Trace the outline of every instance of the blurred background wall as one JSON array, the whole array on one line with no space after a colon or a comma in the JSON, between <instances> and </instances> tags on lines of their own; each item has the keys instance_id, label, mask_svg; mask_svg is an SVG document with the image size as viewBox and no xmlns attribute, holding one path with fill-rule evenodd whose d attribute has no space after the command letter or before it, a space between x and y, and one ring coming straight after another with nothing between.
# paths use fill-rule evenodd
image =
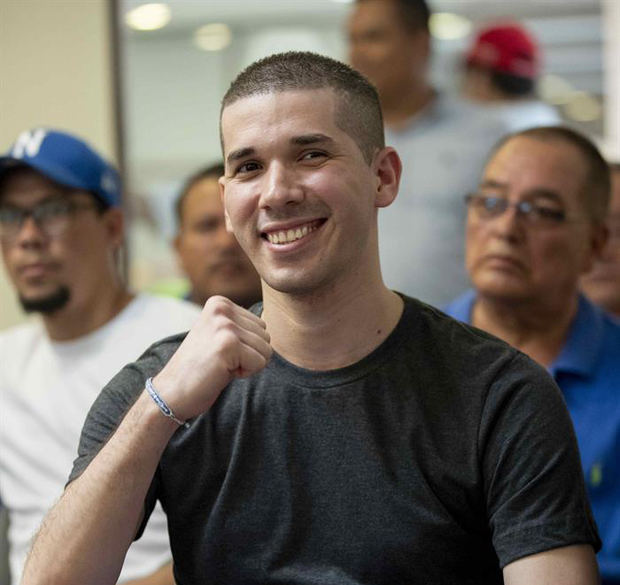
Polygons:
<instances>
[{"instance_id":1,"label":"blurred background wall","mask_svg":"<svg viewBox=\"0 0 620 585\"><path fill-rule=\"evenodd\" d=\"M116 114L114 104L110 2L103 0L74 1L68 0L0 0L0 152L4 153L14 139L21 131L37 125L48 125L74 131L86 137L109 158L116 160ZM0 275L0 329L17 322L23 318L2 267Z\"/></svg>"}]
</instances>

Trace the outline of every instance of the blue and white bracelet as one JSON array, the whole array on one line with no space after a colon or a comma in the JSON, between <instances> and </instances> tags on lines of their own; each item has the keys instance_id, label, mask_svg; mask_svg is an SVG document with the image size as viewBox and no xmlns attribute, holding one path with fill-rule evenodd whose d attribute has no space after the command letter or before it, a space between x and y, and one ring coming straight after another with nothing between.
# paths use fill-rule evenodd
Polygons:
<instances>
[{"instance_id":1,"label":"blue and white bracelet","mask_svg":"<svg viewBox=\"0 0 620 585\"><path fill-rule=\"evenodd\" d=\"M180 426L187 428L191 427L188 421L182 421L175 416L173 412L164 400L158 393L154 387L152 383L152 377L149 377L145 383L145 389L164 415L169 418L175 422Z\"/></svg>"}]
</instances>

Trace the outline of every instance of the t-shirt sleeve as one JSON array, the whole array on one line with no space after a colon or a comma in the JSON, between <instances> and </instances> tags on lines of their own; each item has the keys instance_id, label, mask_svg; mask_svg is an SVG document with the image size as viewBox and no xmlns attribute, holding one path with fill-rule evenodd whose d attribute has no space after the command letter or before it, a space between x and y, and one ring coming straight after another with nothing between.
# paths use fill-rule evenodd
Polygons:
<instances>
[{"instance_id":1,"label":"t-shirt sleeve","mask_svg":"<svg viewBox=\"0 0 620 585\"><path fill-rule=\"evenodd\" d=\"M90 409L83 426L78 447L78 453L73 465L67 484L75 480L81 475L115 431L128 411L144 389L146 378L158 374L184 336L174 336L153 345L135 362L124 367L103 389ZM145 516L136 538L140 536L156 503L159 472L157 469L145 499Z\"/></svg>"},{"instance_id":2,"label":"t-shirt sleeve","mask_svg":"<svg viewBox=\"0 0 620 585\"><path fill-rule=\"evenodd\" d=\"M487 396L483 411L479 435L479 445L489 522L494 546L502 568L511 562L525 556L564 546L579 544L590 544L599 551L601 543L588 501L575 435L568 411L560 391L546 371L523 354L518 353L497 377Z\"/></svg>"}]
</instances>

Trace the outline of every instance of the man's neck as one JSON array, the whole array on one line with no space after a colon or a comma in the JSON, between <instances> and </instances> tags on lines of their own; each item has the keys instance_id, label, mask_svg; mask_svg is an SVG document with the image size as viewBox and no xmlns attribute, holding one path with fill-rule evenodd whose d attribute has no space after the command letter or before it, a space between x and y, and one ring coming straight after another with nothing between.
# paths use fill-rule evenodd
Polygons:
<instances>
[{"instance_id":1,"label":"man's neck","mask_svg":"<svg viewBox=\"0 0 620 585\"><path fill-rule=\"evenodd\" d=\"M540 301L524 302L507 301L481 296L475 302L472 314L472 324L502 339L523 352L542 365L549 367L557 357L566 341L570 327L576 315L578 304L578 297L574 294L560 306L556 304L546 304Z\"/></svg>"},{"instance_id":2,"label":"man's neck","mask_svg":"<svg viewBox=\"0 0 620 585\"><path fill-rule=\"evenodd\" d=\"M43 315L43 322L49 337L55 341L68 341L76 339L94 331L103 326L125 308L133 297L125 288L119 285L111 289L108 294L102 295L99 291L96 299L89 300L80 305L70 300L66 307L48 315Z\"/></svg>"},{"instance_id":3,"label":"man's neck","mask_svg":"<svg viewBox=\"0 0 620 585\"><path fill-rule=\"evenodd\" d=\"M342 294L337 291L331 291L302 298L278 292L265 286L264 293L264 307L262 317L267 323L273 348L288 361L307 369L323 371L347 366L357 362L375 349L392 331L400 319L403 307L403 300L379 281L375 286L358 287L352 294Z\"/></svg>"},{"instance_id":4,"label":"man's neck","mask_svg":"<svg viewBox=\"0 0 620 585\"><path fill-rule=\"evenodd\" d=\"M412 86L407 89L403 89L390 95L381 95L381 105L385 124L390 129L398 131L407 125L410 121L413 118L426 108L436 97L436 93L431 86L425 86L421 88Z\"/></svg>"}]
</instances>

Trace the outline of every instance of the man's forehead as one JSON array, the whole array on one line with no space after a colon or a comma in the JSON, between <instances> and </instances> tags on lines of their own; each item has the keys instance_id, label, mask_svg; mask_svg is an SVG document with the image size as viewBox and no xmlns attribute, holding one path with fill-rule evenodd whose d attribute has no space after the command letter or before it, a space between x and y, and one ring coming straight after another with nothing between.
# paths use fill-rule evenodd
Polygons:
<instances>
[{"instance_id":1,"label":"man's forehead","mask_svg":"<svg viewBox=\"0 0 620 585\"><path fill-rule=\"evenodd\" d=\"M320 120L323 124L327 121L333 121L333 114L336 104L336 92L330 88L321 88L317 89L288 89L280 91L273 91L253 94L235 101L223 109L220 123L223 137L230 139L236 136L250 126L269 127L274 120L290 120L292 115L297 119L316 123ZM236 123L244 121L243 125L237 126Z\"/></svg>"},{"instance_id":2,"label":"man's forehead","mask_svg":"<svg viewBox=\"0 0 620 585\"><path fill-rule=\"evenodd\" d=\"M214 177L206 177L196 182L188 191L186 199L192 203L210 202L213 200L220 202L218 178Z\"/></svg>"},{"instance_id":3,"label":"man's forehead","mask_svg":"<svg viewBox=\"0 0 620 585\"><path fill-rule=\"evenodd\" d=\"M480 187L496 188L506 192L513 191L527 197L539 196L560 201L568 205L581 202L581 195L587 174L587 165L579 151L571 144L561 140L545 140L524 136L517 136L504 144L490 159L484 171Z\"/></svg>"},{"instance_id":4,"label":"man's forehead","mask_svg":"<svg viewBox=\"0 0 620 585\"><path fill-rule=\"evenodd\" d=\"M546 140L525 136L519 136L510 139L497 150L487 163L485 170L485 177L490 169L505 169L511 171L516 178L521 178L534 174L541 179L561 177L574 179L583 177L587 169L586 161L576 147L562 140Z\"/></svg>"},{"instance_id":5,"label":"man's forehead","mask_svg":"<svg viewBox=\"0 0 620 585\"><path fill-rule=\"evenodd\" d=\"M4 202L8 201L17 202L23 197L34 198L42 196L51 191L58 191L62 189L58 184L32 168L26 166L7 170L5 175L0 178L0 199Z\"/></svg>"},{"instance_id":6,"label":"man's forehead","mask_svg":"<svg viewBox=\"0 0 620 585\"><path fill-rule=\"evenodd\" d=\"M79 196L91 197L91 194L80 190L64 186L54 181L31 167L24 166L9 171L6 176L0 178L0 203L20 206L25 205L29 206L48 198L68 197Z\"/></svg>"}]
</instances>

